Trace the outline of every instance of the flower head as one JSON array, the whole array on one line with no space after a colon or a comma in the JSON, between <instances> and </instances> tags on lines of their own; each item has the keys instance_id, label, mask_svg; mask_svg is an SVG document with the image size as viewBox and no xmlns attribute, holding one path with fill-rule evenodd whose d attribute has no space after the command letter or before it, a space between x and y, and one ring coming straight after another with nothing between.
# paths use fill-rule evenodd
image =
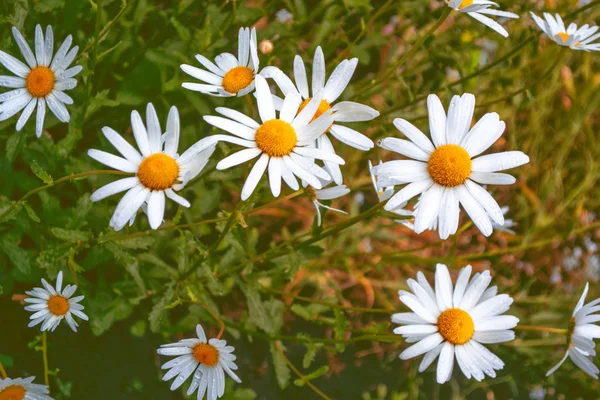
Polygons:
<instances>
[{"instance_id":1,"label":"flower head","mask_svg":"<svg viewBox=\"0 0 600 400\"><path fill-rule=\"evenodd\" d=\"M163 345L156 352L162 356L178 356L162 365L161 369L170 369L163 377L163 382L175 378L170 388L173 391L177 389L193 374L192 382L187 392L188 396L192 395L198 389L197 399L202 399L206 392L208 400L214 400L223 396L225 388L225 379L224 372L237 382L241 383L240 379L233 371L237 370L237 366L234 362L236 357L233 353L235 347L227 346L226 341L215 338L208 340L202 326L198 323L196 330L198 338L180 340L179 342Z\"/></svg>"},{"instance_id":2,"label":"flower head","mask_svg":"<svg viewBox=\"0 0 600 400\"><path fill-rule=\"evenodd\" d=\"M203 56L198 54L196 58L208 71L186 64L181 65L181 69L187 74L204 82L204 84L184 82L181 86L187 89L215 96L223 97L242 96L254 90L254 79L259 67L257 48L256 29L240 28L238 36L238 58L229 53L223 53L217 56L214 63Z\"/></svg>"},{"instance_id":3,"label":"flower head","mask_svg":"<svg viewBox=\"0 0 600 400\"><path fill-rule=\"evenodd\" d=\"M545 20L531 12L531 16L543 32L553 41L562 46L568 47L574 50L595 51L600 51L600 43L591 43L600 37L600 33L596 33L600 27L596 26L591 27L586 24L579 29L575 23L571 23L567 28L559 14L555 14L555 17L548 13L543 13Z\"/></svg>"},{"instance_id":4,"label":"flower head","mask_svg":"<svg viewBox=\"0 0 600 400\"><path fill-rule=\"evenodd\" d=\"M437 226L441 238L445 239L457 232L461 204L474 223L485 236L489 236L493 230L492 221L500 225L504 224L503 212L495 200L480 184L511 184L515 182L515 178L507 174L497 172L529 163L529 157L520 151L511 151L481 156L504 132L505 124L496 113L487 113L471 128L475 99L471 93L453 97L447 116L438 97L431 94L428 99L429 119L432 142L410 122L399 118L394 120L395 127L407 136L411 141L394 138L383 139L378 144L383 148L406 156L413 159L386 162L373 168L373 174L380 179L385 179L385 186L408 184L389 199L385 209L391 212L415 196L422 194L415 212L415 231L419 233Z\"/></svg>"},{"instance_id":5,"label":"flower head","mask_svg":"<svg viewBox=\"0 0 600 400\"><path fill-rule=\"evenodd\" d=\"M0 76L0 86L15 89L0 95L0 121L3 121L22 111L16 126L17 131L21 130L37 107L36 124L36 136L41 137L47 105L55 116L63 123L69 122L70 116L65 105L73 104L73 99L63 91L76 88L77 82L73 77L82 70L82 66L69 67L78 52L78 45L71 48L72 40L71 34L66 38L54 55L53 53L54 41L52 27L48 25L44 36L41 26L37 25L35 29L35 55L22 35L15 27L11 28L14 38L27 64L25 64L7 53L0 51L0 64L17 76Z\"/></svg>"},{"instance_id":6,"label":"flower head","mask_svg":"<svg viewBox=\"0 0 600 400\"><path fill-rule=\"evenodd\" d=\"M466 13L478 21L505 37L509 36L508 32L500 24L489 17L487 15L509 18L520 18L517 14L490 8L494 6L498 6L498 4L489 0L445 0L448 6L459 12Z\"/></svg>"},{"instance_id":7,"label":"flower head","mask_svg":"<svg viewBox=\"0 0 600 400\"><path fill-rule=\"evenodd\" d=\"M447 266L438 263L435 274L435 291L420 271L417 275L417 280L409 279L407 282L412 292L399 291L400 300L413 312L393 314L392 322L404 325L393 330L404 337L407 343L414 343L400 354L401 359L406 360L425 354L418 371L423 372L439 357L437 367L437 382L441 384L447 382L451 377L455 357L461 370L466 377L480 381L487 375L494 378L497 370L502 369L505 363L481 344L486 344L506 342L514 339L514 332L510 329L516 326L519 320L515 316L501 315L508 310L514 299L505 294L497 295L497 287L488 288L491 278L489 271L475 274L470 280L472 268L468 265L460 271L454 288Z\"/></svg>"},{"instance_id":8,"label":"flower head","mask_svg":"<svg viewBox=\"0 0 600 400\"><path fill-rule=\"evenodd\" d=\"M190 202L174 192L183 189L187 182L199 174L206 164L215 147L211 145L194 147L180 155L177 153L180 131L179 113L176 107L172 107L169 113L166 132L163 136L159 120L153 105L148 103L146 113L146 127L137 111L131 112L131 122L135 139L140 151L137 150L115 131L107 126L102 129L104 135L123 157L116 156L102 151L93 149L88 151L89 156L108 166L124 172L135 173L135 176L124 178L101 187L92 194L91 201L97 201L127 190L117 207L109 224L117 231L121 229L132 219L143 204L147 203L148 220L152 229L156 229L162 224L165 208L165 196L185 207L190 207Z\"/></svg>"},{"instance_id":9,"label":"flower head","mask_svg":"<svg viewBox=\"0 0 600 400\"><path fill-rule=\"evenodd\" d=\"M36 384L32 383L35 379L35 377L30 377L26 378L17 378L13 379L9 378L4 379L0 379L0 400L52 400L52 398L47 395L49 392L47 385Z\"/></svg>"},{"instance_id":10,"label":"flower head","mask_svg":"<svg viewBox=\"0 0 600 400\"><path fill-rule=\"evenodd\" d=\"M337 185L332 187L326 188L320 190L316 190L309 186L308 188L310 195L311 200L315 207L317 214L317 225L320 226L322 222L322 218L320 210L320 207L333 211L338 212L344 214L348 214L345 211L328 206L320 202L319 200L331 200L342 197L350 193L350 189L344 185ZM327 186L333 181L323 181L323 187Z\"/></svg>"},{"instance_id":11,"label":"flower head","mask_svg":"<svg viewBox=\"0 0 600 400\"><path fill-rule=\"evenodd\" d=\"M33 327L43 322L41 329L43 331L54 331L59 325L63 318L74 332L77 332L78 323L74 320L73 315L86 321L88 320L88 316L81 311L85 308L78 303L85 298L83 296L71 297L77 289L77 285L67 285L62 289L63 278L63 274L61 270L57 276L56 286L54 287L44 279L40 280L44 288L35 288L31 291L25 293L31 297L25 299L24 301L31 304L25 307L26 311L35 312L30 317L31 321L28 326Z\"/></svg>"},{"instance_id":12,"label":"flower head","mask_svg":"<svg viewBox=\"0 0 600 400\"><path fill-rule=\"evenodd\" d=\"M568 326L567 339L567 350L560 362L547 372L546 376L552 375L563 363L568 356L576 366L595 379L598 379L598 375L600 371L593 363L591 358L596 355L594 339L600 338L600 327L594 323L600 321L600 316L595 313L599 310L600 298L592 301L584 305L585 300L589 289L589 284L586 283L585 289L574 310Z\"/></svg>"}]
</instances>

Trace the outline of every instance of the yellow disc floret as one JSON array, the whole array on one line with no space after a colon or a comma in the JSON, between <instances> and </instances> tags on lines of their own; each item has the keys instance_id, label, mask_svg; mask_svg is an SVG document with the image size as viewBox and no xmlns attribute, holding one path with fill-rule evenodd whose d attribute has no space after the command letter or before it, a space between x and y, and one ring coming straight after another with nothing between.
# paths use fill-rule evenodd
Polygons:
<instances>
[{"instance_id":1,"label":"yellow disc floret","mask_svg":"<svg viewBox=\"0 0 600 400\"><path fill-rule=\"evenodd\" d=\"M447 341L455 345L462 345L469 341L473 335L474 331L474 323L470 315L462 309L456 308L450 308L441 313L438 318L437 324L440 335Z\"/></svg>"},{"instance_id":2,"label":"yellow disc floret","mask_svg":"<svg viewBox=\"0 0 600 400\"><path fill-rule=\"evenodd\" d=\"M458 9L462 9L471 5L474 3L474 0L463 0Z\"/></svg>"},{"instance_id":3,"label":"yellow disc floret","mask_svg":"<svg viewBox=\"0 0 600 400\"><path fill-rule=\"evenodd\" d=\"M213 346L209 344L205 343L200 343L193 348L192 353L195 359L200 363L207 366L212 367L217 366L219 359L219 351Z\"/></svg>"},{"instance_id":4,"label":"yellow disc floret","mask_svg":"<svg viewBox=\"0 0 600 400\"><path fill-rule=\"evenodd\" d=\"M171 188L175 183L179 175L179 166L174 158L164 153L155 153L144 159L139 165L137 175L141 183L147 188L153 190L165 190Z\"/></svg>"},{"instance_id":5,"label":"yellow disc floret","mask_svg":"<svg viewBox=\"0 0 600 400\"><path fill-rule=\"evenodd\" d=\"M427 165L427 169L433 181L438 184L447 187L454 187L464 184L471 174L472 164L471 158L466 150L460 146L452 144L447 144L439 147L432 152Z\"/></svg>"},{"instance_id":6,"label":"yellow disc floret","mask_svg":"<svg viewBox=\"0 0 600 400\"><path fill-rule=\"evenodd\" d=\"M25 397L26 393L25 389L21 386L17 385L11 385L0 391L0 400L23 400Z\"/></svg>"},{"instance_id":7,"label":"yellow disc floret","mask_svg":"<svg viewBox=\"0 0 600 400\"><path fill-rule=\"evenodd\" d=\"M47 305L49 310L53 315L57 316L61 316L65 315L69 311L70 307L68 300L62 296L58 295L54 295L49 298Z\"/></svg>"},{"instance_id":8,"label":"yellow disc floret","mask_svg":"<svg viewBox=\"0 0 600 400\"><path fill-rule=\"evenodd\" d=\"M54 72L50 68L43 66L37 66L29 72L26 78L26 88L32 97L40 98L41 97L45 97L53 91L55 85L56 79Z\"/></svg>"},{"instance_id":9,"label":"yellow disc floret","mask_svg":"<svg viewBox=\"0 0 600 400\"><path fill-rule=\"evenodd\" d=\"M331 109L331 105L325 100L321 100L321 101L315 114L311 120L311 122L315 120L322 115L322 114ZM308 98L302 102L299 107L298 112L299 113L305 108L312 99L313 98Z\"/></svg>"},{"instance_id":10,"label":"yellow disc floret","mask_svg":"<svg viewBox=\"0 0 600 400\"><path fill-rule=\"evenodd\" d=\"M251 68L243 66L239 66L231 69L223 76L222 85L225 91L232 94L237 94L241 90L249 86L253 82L254 78L254 72Z\"/></svg>"},{"instance_id":11,"label":"yellow disc floret","mask_svg":"<svg viewBox=\"0 0 600 400\"><path fill-rule=\"evenodd\" d=\"M278 119L272 119L262 124L257 130L255 136L255 141L258 148L266 154L272 157L282 157L290 154L293 150L297 143L297 138L295 130L289 123Z\"/></svg>"}]
</instances>

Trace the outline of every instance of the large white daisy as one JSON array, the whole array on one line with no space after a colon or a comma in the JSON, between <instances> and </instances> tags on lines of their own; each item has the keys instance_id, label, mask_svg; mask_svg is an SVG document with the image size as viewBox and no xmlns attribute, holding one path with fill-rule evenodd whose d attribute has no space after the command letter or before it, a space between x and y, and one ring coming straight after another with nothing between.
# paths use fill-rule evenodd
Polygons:
<instances>
[{"instance_id":1,"label":"large white daisy","mask_svg":"<svg viewBox=\"0 0 600 400\"><path fill-rule=\"evenodd\" d=\"M469 265L461 269L454 288L448 269L445 265L437 264L435 275L435 291L421 272L417 273L417 281L410 278L407 282L412 292L399 290L400 300L414 312L399 313L392 315L392 322L403 325L394 329L394 333L402 335L408 343L415 343L400 354L402 361L425 354L418 371L423 372L439 357L437 365L437 382L441 384L446 382L451 378L455 357L464 376L480 381L487 375L493 378L504 365L503 361L481 344L486 344L506 342L515 339L513 329L519 321L516 317L502 314L508 310L514 299L505 294L497 295L497 287L488 288L491 278L489 271L475 274L470 280L472 269Z\"/></svg>"},{"instance_id":2,"label":"large white daisy","mask_svg":"<svg viewBox=\"0 0 600 400\"><path fill-rule=\"evenodd\" d=\"M594 324L600 321L600 315L596 314L600 309L600 298L594 300L589 303L584 305L585 300L589 289L589 284L586 283L585 289L574 310L568 326L567 339L567 350L564 356L559 363L547 372L546 376L548 376L556 371L564 362L569 357L573 362L577 366L593 378L598 379L598 374L600 371L593 363L591 358L596 355L594 339L600 338L600 326Z\"/></svg>"},{"instance_id":3,"label":"large white daisy","mask_svg":"<svg viewBox=\"0 0 600 400\"><path fill-rule=\"evenodd\" d=\"M394 120L394 126L411 140L385 138L378 143L382 148L396 152L413 159L390 161L374 167L372 172L385 181L385 187L394 184L408 184L389 199L384 209L391 211L417 195L423 194L415 211L415 232L420 233L437 224L440 237L444 239L457 232L461 204L474 223L485 236L490 236L493 230L492 221L504 225L504 218L501 208L493 198L480 184L495 184L508 185L517 181L510 175L496 172L520 166L529 162L529 157L520 151L511 151L481 156L504 132L505 124L496 113L487 113L470 129L476 98L471 94L453 96L447 116L438 97L434 95L428 96L429 124L433 143L417 128L409 122L399 118Z\"/></svg>"},{"instance_id":4,"label":"large white daisy","mask_svg":"<svg viewBox=\"0 0 600 400\"><path fill-rule=\"evenodd\" d=\"M241 384L241 379L232 371L237 370L237 366L234 362L236 357L233 353L235 347L227 346L226 341L215 338L208 340L202 327L199 323L196 328L197 338L181 340L175 343L162 345L156 352L162 356L178 356L162 365L161 369L170 369L163 377L163 382L175 378L169 390L176 390L193 374L192 382L187 392L188 396L192 395L198 389L197 399L202 400L207 393L207 400L215 400L223 396L225 388L225 372L235 381Z\"/></svg>"},{"instance_id":5,"label":"large white daisy","mask_svg":"<svg viewBox=\"0 0 600 400\"><path fill-rule=\"evenodd\" d=\"M69 122L70 116L65 105L73 104L73 99L63 91L75 88L78 80L72 78L82 70L81 66L69 67L78 52L78 46L71 48L72 40L71 34L67 37L53 56L54 41L52 27L47 25L45 37L39 24L35 29L35 55L19 31L13 26L12 33L27 65L7 53L0 51L0 63L17 76L0 76L0 86L15 89L0 95L0 121L4 121L22 110L15 129L19 132L28 120L37 106L36 123L36 136L41 137L47 105L55 116L63 123Z\"/></svg>"},{"instance_id":6,"label":"large white daisy","mask_svg":"<svg viewBox=\"0 0 600 400\"><path fill-rule=\"evenodd\" d=\"M104 135L123 157L116 156L103 151L92 149L87 152L89 156L108 166L124 172L135 174L135 176L124 178L101 187L92 194L91 201L97 201L127 190L118 205L110 221L110 226L117 231L123 228L135 215L142 205L147 202L148 221L152 229L156 229L162 224L165 208L165 196L185 207L190 207L190 203L175 192L184 188L187 183L201 172L215 148L214 144L198 148L198 146L189 149L181 155L177 153L180 131L179 113L176 107L171 107L167 121L166 132L163 136L158 116L152 104L148 103L146 113L146 127L137 111L131 112L131 122L133 133L140 152L138 151L113 129L105 126L102 130Z\"/></svg>"},{"instance_id":7,"label":"large white daisy","mask_svg":"<svg viewBox=\"0 0 600 400\"><path fill-rule=\"evenodd\" d=\"M448 6L459 12L466 13L478 21L505 37L509 36L508 32L498 23L486 15L496 16L506 18L518 18L520 17L516 14L491 8L499 5L497 3L487 0L445 0Z\"/></svg>"},{"instance_id":8,"label":"large white daisy","mask_svg":"<svg viewBox=\"0 0 600 400\"><path fill-rule=\"evenodd\" d=\"M0 379L0 399L13 400L51 400L53 399L46 394L49 394L49 388L45 385L31 383L35 380L35 377L29 377L27 378L17 378L13 379L9 378L4 379Z\"/></svg>"},{"instance_id":9,"label":"large white daisy","mask_svg":"<svg viewBox=\"0 0 600 400\"><path fill-rule=\"evenodd\" d=\"M314 115L315 119L327 111L331 110L334 122L327 130L333 137L350 146L360 150L367 151L374 147L373 141L358 131L339 124L345 122L369 121L377 117L380 113L371 107L351 101L342 101L335 103L346 88L358 64L358 59L344 60L336 67L330 77L326 81L326 69L323 51L319 45L315 52L312 68L312 91L309 87L305 65L301 57L296 55L293 66L295 83L278 68L270 66L263 69L260 74L267 78L273 78L285 97L292 93L301 95L303 101L300 107L301 111L318 92L323 92L323 97ZM335 183L342 185L342 175L338 164L326 161L325 168L331 175ZM334 152L333 145L326 134L317 139L318 148L330 152ZM278 110L282 105L282 100L275 96L275 105Z\"/></svg>"},{"instance_id":10,"label":"large white daisy","mask_svg":"<svg viewBox=\"0 0 600 400\"><path fill-rule=\"evenodd\" d=\"M223 135L215 135L203 139L194 146L204 147L212 142L225 141L243 146L246 148L229 156L217 163L217 169L222 170L235 166L258 157L242 189L241 197L243 201L252 194L264 173L268 169L270 187L275 198L281 193L281 178L293 189L298 191L299 185L295 176L305 181L316 189L321 189L322 185L319 179L330 180L330 176L325 170L314 163L314 158L337 164L344 164L344 160L332 152L315 148L315 141L334 122L330 112L325 113L315 120L312 119L322 99L322 92L319 93L298 113L302 100L299 94L292 93L287 96L277 119L272 95L265 79L259 74L256 78L256 94L261 124L239 112L228 108L217 108L216 111L228 118L216 116L204 116L205 121L214 126L230 133L235 136Z\"/></svg>"},{"instance_id":11,"label":"large white daisy","mask_svg":"<svg viewBox=\"0 0 600 400\"><path fill-rule=\"evenodd\" d=\"M54 331L59 325L63 318L74 332L77 332L78 323L73 319L73 315L87 321L89 317L82 311L84 308L79 302L84 299L84 296L71 297L77 289L77 285L68 285L62 288L63 278L63 274L61 270L57 275L56 287L51 286L45 279L40 280L44 288L35 288L31 291L25 293L30 296L23 301L31 304L25 307L26 311L35 312L30 317L31 321L27 327L33 327L43 322L41 329L43 331Z\"/></svg>"},{"instance_id":12,"label":"large white daisy","mask_svg":"<svg viewBox=\"0 0 600 400\"><path fill-rule=\"evenodd\" d=\"M181 85L187 89L219 97L242 96L254 90L254 79L259 67L257 48L256 29L240 28L238 36L238 58L229 53L223 53L217 56L214 63L203 56L198 54L196 58L208 71L186 64L181 65L181 69L189 75L204 82L203 84L186 82Z\"/></svg>"},{"instance_id":13,"label":"large white daisy","mask_svg":"<svg viewBox=\"0 0 600 400\"><path fill-rule=\"evenodd\" d=\"M530 12L533 19L543 32L553 41L562 46L568 47L574 50L595 51L600 51L600 43L591 43L600 37L600 33L596 33L600 27L596 26L591 27L587 24L579 28L575 23L571 23L567 28L559 14L555 14L555 17L548 13L543 13L545 20Z\"/></svg>"}]
</instances>

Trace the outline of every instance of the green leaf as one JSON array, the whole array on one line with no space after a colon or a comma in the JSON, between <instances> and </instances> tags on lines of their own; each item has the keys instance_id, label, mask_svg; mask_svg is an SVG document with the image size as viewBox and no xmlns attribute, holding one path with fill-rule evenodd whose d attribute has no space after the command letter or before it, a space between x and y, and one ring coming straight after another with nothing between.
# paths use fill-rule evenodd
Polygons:
<instances>
[{"instance_id":1,"label":"green leaf","mask_svg":"<svg viewBox=\"0 0 600 400\"><path fill-rule=\"evenodd\" d=\"M318 351L322 348L322 344L310 342L306 344L307 350L303 358L303 367L308 369L314 360Z\"/></svg>"},{"instance_id":2,"label":"green leaf","mask_svg":"<svg viewBox=\"0 0 600 400\"><path fill-rule=\"evenodd\" d=\"M65 4L64 0L43 0L45 1L41 1L34 3L36 12L41 13L49 12L59 8L63 8Z\"/></svg>"},{"instance_id":3,"label":"green leaf","mask_svg":"<svg viewBox=\"0 0 600 400\"><path fill-rule=\"evenodd\" d=\"M24 202L23 205L24 208L26 212L30 219L37 223L38 223L41 221L35 212L28 203Z\"/></svg>"},{"instance_id":4,"label":"green leaf","mask_svg":"<svg viewBox=\"0 0 600 400\"><path fill-rule=\"evenodd\" d=\"M309 305L293 304L290 309L296 314L308 321L314 321L319 318L320 314L325 311L329 310L329 307L319 304L314 303Z\"/></svg>"},{"instance_id":5,"label":"green leaf","mask_svg":"<svg viewBox=\"0 0 600 400\"><path fill-rule=\"evenodd\" d=\"M320 377L324 375L328 372L329 372L329 368L327 365L323 365L316 370L311 373L304 375L304 378L309 381ZM301 379L296 379L294 382L295 385L301 387L305 385L305 381Z\"/></svg>"},{"instance_id":6,"label":"green leaf","mask_svg":"<svg viewBox=\"0 0 600 400\"><path fill-rule=\"evenodd\" d=\"M31 273L31 259L28 252L19 246L15 237L10 235L10 237L5 235L0 243L0 247L9 259L15 268L19 270L22 274L26 275Z\"/></svg>"},{"instance_id":7,"label":"green leaf","mask_svg":"<svg viewBox=\"0 0 600 400\"><path fill-rule=\"evenodd\" d=\"M277 350L274 343L270 343L270 349L272 356L276 377L278 384L281 389L285 389L288 385L291 377L291 373L290 369L281 354ZM285 348L281 342L278 342L281 349L285 352Z\"/></svg>"},{"instance_id":8,"label":"green leaf","mask_svg":"<svg viewBox=\"0 0 600 400\"><path fill-rule=\"evenodd\" d=\"M136 337L142 337L145 335L146 327L146 322L142 320L139 320L132 325L131 324L130 330L131 334Z\"/></svg>"},{"instance_id":9,"label":"green leaf","mask_svg":"<svg viewBox=\"0 0 600 400\"><path fill-rule=\"evenodd\" d=\"M96 94L91 100L90 98L90 103L86 113L86 118L88 118L103 107L116 107L120 105L119 101L110 99L108 97L110 89L104 89Z\"/></svg>"},{"instance_id":10,"label":"green leaf","mask_svg":"<svg viewBox=\"0 0 600 400\"><path fill-rule=\"evenodd\" d=\"M165 292L161 297L155 304L150 312L149 317L150 328L152 332L159 332L162 325L168 314L168 305L174 301L175 297L174 284L170 283Z\"/></svg>"},{"instance_id":11,"label":"green leaf","mask_svg":"<svg viewBox=\"0 0 600 400\"><path fill-rule=\"evenodd\" d=\"M18 155L23 149L26 142L24 133L16 132L8 138L6 145L6 152L5 156L9 163L14 162Z\"/></svg>"},{"instance_id":12,"label":"green leaf","mask_svg":"<svg viewBox=\"0 0 600 400\"><path fill-rule=\"evenodd\" d=\"M30 165L31 169L36 176L41 179L44 183L48 184L52 184L53 182L53 178L38 164L36 160L33 160Z\"/></svg>"},{"instance_id":13,"label":"green leaf","mask_svg":"<svg viewBox=\"0 0 600 400\"><path fill-rule=\"evenodd\" d=\"M264 331L273 334L278 332L281 328L283 324L283 314L284 306L282 302L275 299L271 299L263 303L258 290L250 285L241 285L242 288L247 298L249 313L248 319L249 323L258 327Z\"/></svg>"},{"instance_id":14,"label":"green leaf","mask_svg":"<svg viewBox=\"0 0 600 400\"><path fill-rule=\"evenodd\" d=\"M63 240L68 242L75 243L79 241L85 241L89 239L92 235L92 233L88 231L72 230L63 229L58 227L52 227L51 230L52 234L59 239Z\"/></svg>"},{"instance_id":15,"label":"green leaf","mask_svg":"<svg viewBox=\"0 0 600 400\"><path fill-rule=\"evenodd\" d=\"M345 313L337 307L334 311L335 318L334 335L334 339L340 340L344 339L345 333L348 331L347 326L348 322ZM341 352L345 350L345 345L342 343L336 343L335 346L337 350Z\"/></svg>"}]
</instances>

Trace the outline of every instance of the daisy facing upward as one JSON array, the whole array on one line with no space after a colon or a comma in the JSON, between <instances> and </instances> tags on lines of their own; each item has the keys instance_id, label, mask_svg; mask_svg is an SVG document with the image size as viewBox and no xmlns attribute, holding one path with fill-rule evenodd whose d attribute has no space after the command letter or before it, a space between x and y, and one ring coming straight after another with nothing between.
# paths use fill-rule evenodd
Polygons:
<instances>
[{"instance_id":1,"label":"daisy facing upward","mask_svg":"<svg viewBox=\"0 0 600 400\"><path fill-rule=\"evenodd\" d=\"M69 67L78 52L78 46L71 48L72 38L69 34L53 56L54 38L51 26L47 26L45 37L39 24L35 29L35 55L19 31L14 26L12 30L13 36L27 64L0 50L0 64L17 76L0 76L0 86L15 89L0 95L0 121L3 121L22 111L16 125L16 130L20 131L29 119L33 112L37 107L36 122L36 136L40 137L43 130L46 109L46 105L61 122L66 123L70 121L70 115L65 105L73 104L73 99L63 91L76 88L77 82L73 77L82 70L82 66Z\"/></svg>"},{"instance_id":2,"label":"daisy facing upward","mask_svg":"<svg viewBox=\"0 0 600 400\"><path fill-rule=\"evenodd\" d=\"M27 378L17 378L13 379L9 378L4 379L0 379L0 400L53 400L48 394L49 392L47 385L34 384L35 377L29 377Z\"/></svg>"}]
</instances>

